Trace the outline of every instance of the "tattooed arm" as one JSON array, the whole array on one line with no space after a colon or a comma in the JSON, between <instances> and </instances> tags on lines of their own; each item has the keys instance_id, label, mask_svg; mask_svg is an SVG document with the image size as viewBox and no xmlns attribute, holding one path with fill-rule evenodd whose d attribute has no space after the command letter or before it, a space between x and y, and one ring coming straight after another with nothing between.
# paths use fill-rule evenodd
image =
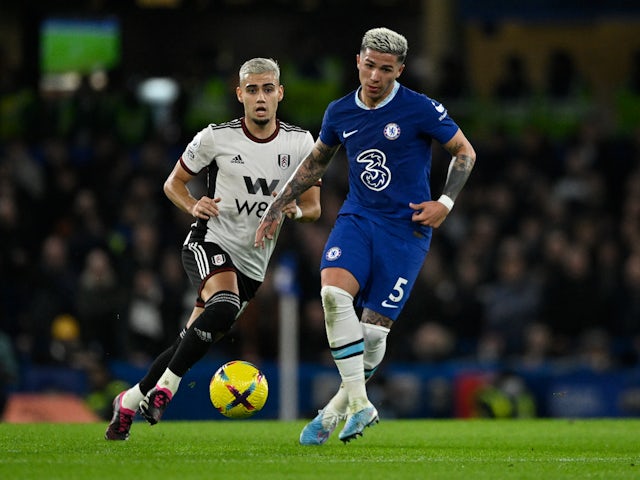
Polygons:
<instances>
[{"instance_id":1,"label":"tattooed arm","mask_svg":"<svg viewBox=\"0 0 640 480\"><path fill-rule=\"evenodd\" d=\"M463 131L459 130L450 141L443 146L453 157L450 163L446 181L443 190L443 194L453 201L455 201L469 177L475 163L476 154L473 148L462 132Z\"/></svg>"},{"instance_id":2,"label":"tattooed arm","mask_svg":"<svg viewBox=\"0 0 640 480\"><path fill-rule=\"evenodd\" d=\"M310 187L316 184L328 167L331 160L338 149L339 145L332 147L328 146L318 139L309 155L298 167L271 204L264 213L260 223L256 232L254 246L263 248L265 238L271 240L282 218L282 211L285 206L293 201Z\"/></svg>"},{"instance_id":3,"label":"tattooed arm","mask_svg":"<svg viewBox=\"0 0 640 480\"><path fill-rule=\"evenodd\" d=\"M439 227L445 219L450 211L458 195L461 191L467 180L475 163L476 155L472 146L461 130L458 130L451 140L442 146L452 155L452 157L442 195L437 201L430 201L418 203L410 203L409 205L414 211L412 221L435 228Z\"/></svg>"}]
</instances>

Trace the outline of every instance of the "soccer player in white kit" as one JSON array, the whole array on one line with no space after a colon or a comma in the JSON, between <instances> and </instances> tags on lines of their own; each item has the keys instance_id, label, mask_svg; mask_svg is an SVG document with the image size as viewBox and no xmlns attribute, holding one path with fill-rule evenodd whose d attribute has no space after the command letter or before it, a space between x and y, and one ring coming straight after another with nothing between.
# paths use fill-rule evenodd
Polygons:
<instances>
[{"instance_id":1,"label":"soccer player in white kit","mask_svg":"<svg viewBox=\"0 0 640 480\"><path fill-rule=\"evenodd\" d=\"M378 421L378 412L368 399L365 383L382 361L386 348L387 334L405 305L428 251L433 228L439 227L447 216L470 174L476 157L473 147L442 104L422 94L406 88L397 81L403 70L408 47L405 37L387 28L374 28L364 34L356 60L360 83L358 89L331 103L325 112L319 137L312 152L281 191L265 213L256 235L256 247L268 245L264 240L274 238L287 204L320 178L339 147L345 148L349 164L349 191L325 247L321 264L321 294L325 316L325 326L331 352L342 379L340 390L301 432L300 443L304 445L323 445L343 417L347 420L338 438L345 443L361 435L364 429ZM431 147L434 140L442 145L452 156L442 196L432 201L430 183ZM357 317L354 303L363 309L360 323Z\"/></svg>"},{"instance_id":2,"label":"soccer player in white kit","mask_svg":"<svg viewBox=\"0 0 640 480\"><path fill-rule=\"evenodd\" d=\"M187 146L164 185L165 194L177 207L195 218L181 251L184 269L198 293L196 304L186 326L172 345L155 359L146 375L133 387L120 393L114 400L114 414L105 434L107 440L127 440L134 416L138 410L151 425L157 423L178 389L181 379L190 368L207 353L211 345L225 335L262 283L276 242L261 250L254 248L254 235L261 217L274 196L313 148L313 136L307 131L276 119L277 108L284 95L278 64L273 59L255 58L244 63L239 71L239 84L236 90L238 101L244 105L244 116L226 123L209 125L197 134ZM315 221L321 214L319 180L286 205L283 210L286 216L301 222ZM193 198L186 185L201 172L206 175L207 193L199 199Z\"/></svg>"}]
</instances>

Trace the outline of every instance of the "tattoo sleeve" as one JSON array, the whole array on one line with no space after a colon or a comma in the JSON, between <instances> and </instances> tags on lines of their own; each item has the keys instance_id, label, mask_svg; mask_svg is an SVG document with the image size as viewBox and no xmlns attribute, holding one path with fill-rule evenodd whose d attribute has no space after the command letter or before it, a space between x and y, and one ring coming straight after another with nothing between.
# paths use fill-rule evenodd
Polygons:
<instances>
[{"instance_id":1,"label":"tattoo sleeve","mask_svg":"<svg viewBox=\"0 0 640 480\"><path fill-rule=\"evenodd\" d=\"M281 210L284 206L297 198L302 193L315 184L322 176L339 147L340 146L330 147L319 141L317 141L313 149L306 159L302 162L277 196L272 205L272 209L276 209Z\"/></svg>"},{"instance_id":2,"label":"tattoo sleeve","mask_svg":"<svg viewBox=\"0 0 640 480\"><path fill-rule=\"evenodd\" d=\"M471 156L464 154L459 154L458 156L454 156L451 161L443 191L443 194L455 201L458 195L461 191L470 175L471 171L473 168L475 161Z\"/></svg>"}]
</instances>

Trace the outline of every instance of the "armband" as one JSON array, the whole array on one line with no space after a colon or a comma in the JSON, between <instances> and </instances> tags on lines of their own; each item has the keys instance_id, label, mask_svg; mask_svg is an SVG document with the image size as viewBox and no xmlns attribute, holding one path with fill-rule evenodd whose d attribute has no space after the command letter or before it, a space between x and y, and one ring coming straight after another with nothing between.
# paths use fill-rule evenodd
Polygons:
<instances>
[{"instance_id":1,"label":"armband","mask_svg":"<svg viewBox=\"0 0 640 480\"><path fill-rule=\"evenodd\" d=\"M454 205L454 201L449 197L445 195L441 195L437 201L445 206L450 212L453 207Z\"/></svg>"},{"instance_id":2,"label":"armband","mask_svg":"<svg viewBox=\"0 0 640 480\"><path fill-rule=\"evenodd\" d=\"M299 206L296 205L296 212L293 218L296 220L301 218L303 215L302 211Z\"/></svg>"}]
</instances>

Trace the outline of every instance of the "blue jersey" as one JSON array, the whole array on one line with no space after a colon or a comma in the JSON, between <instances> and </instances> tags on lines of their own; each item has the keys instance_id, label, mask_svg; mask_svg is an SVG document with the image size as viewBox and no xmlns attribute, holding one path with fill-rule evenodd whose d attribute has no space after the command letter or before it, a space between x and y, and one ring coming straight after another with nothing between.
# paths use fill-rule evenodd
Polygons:
<instances>
[{"instance_id":1,"label":"blue jersey","mask_svg":"<svg viewBox=\"0 0 640 480\"><path fill-rule=\"evenodd\" d=\"M458 132L458 126L448 115L443 105L396 82L392 92L376 109L369 109L358 99L358 91L354 91L342 98L334 101L326 109L319 137L322 142L329 146L344 145L349 163L349 193L339 213L344 214L356 214L367 218L399 235L411 234L416 231L420 232L428 245L431 235L431 229L411 221L413 211L409 206L409 202L418 203L431 199L430 184L430 174L432 157L431 148L433 139L444 145Z\"/></svg>"}]
</instances>

